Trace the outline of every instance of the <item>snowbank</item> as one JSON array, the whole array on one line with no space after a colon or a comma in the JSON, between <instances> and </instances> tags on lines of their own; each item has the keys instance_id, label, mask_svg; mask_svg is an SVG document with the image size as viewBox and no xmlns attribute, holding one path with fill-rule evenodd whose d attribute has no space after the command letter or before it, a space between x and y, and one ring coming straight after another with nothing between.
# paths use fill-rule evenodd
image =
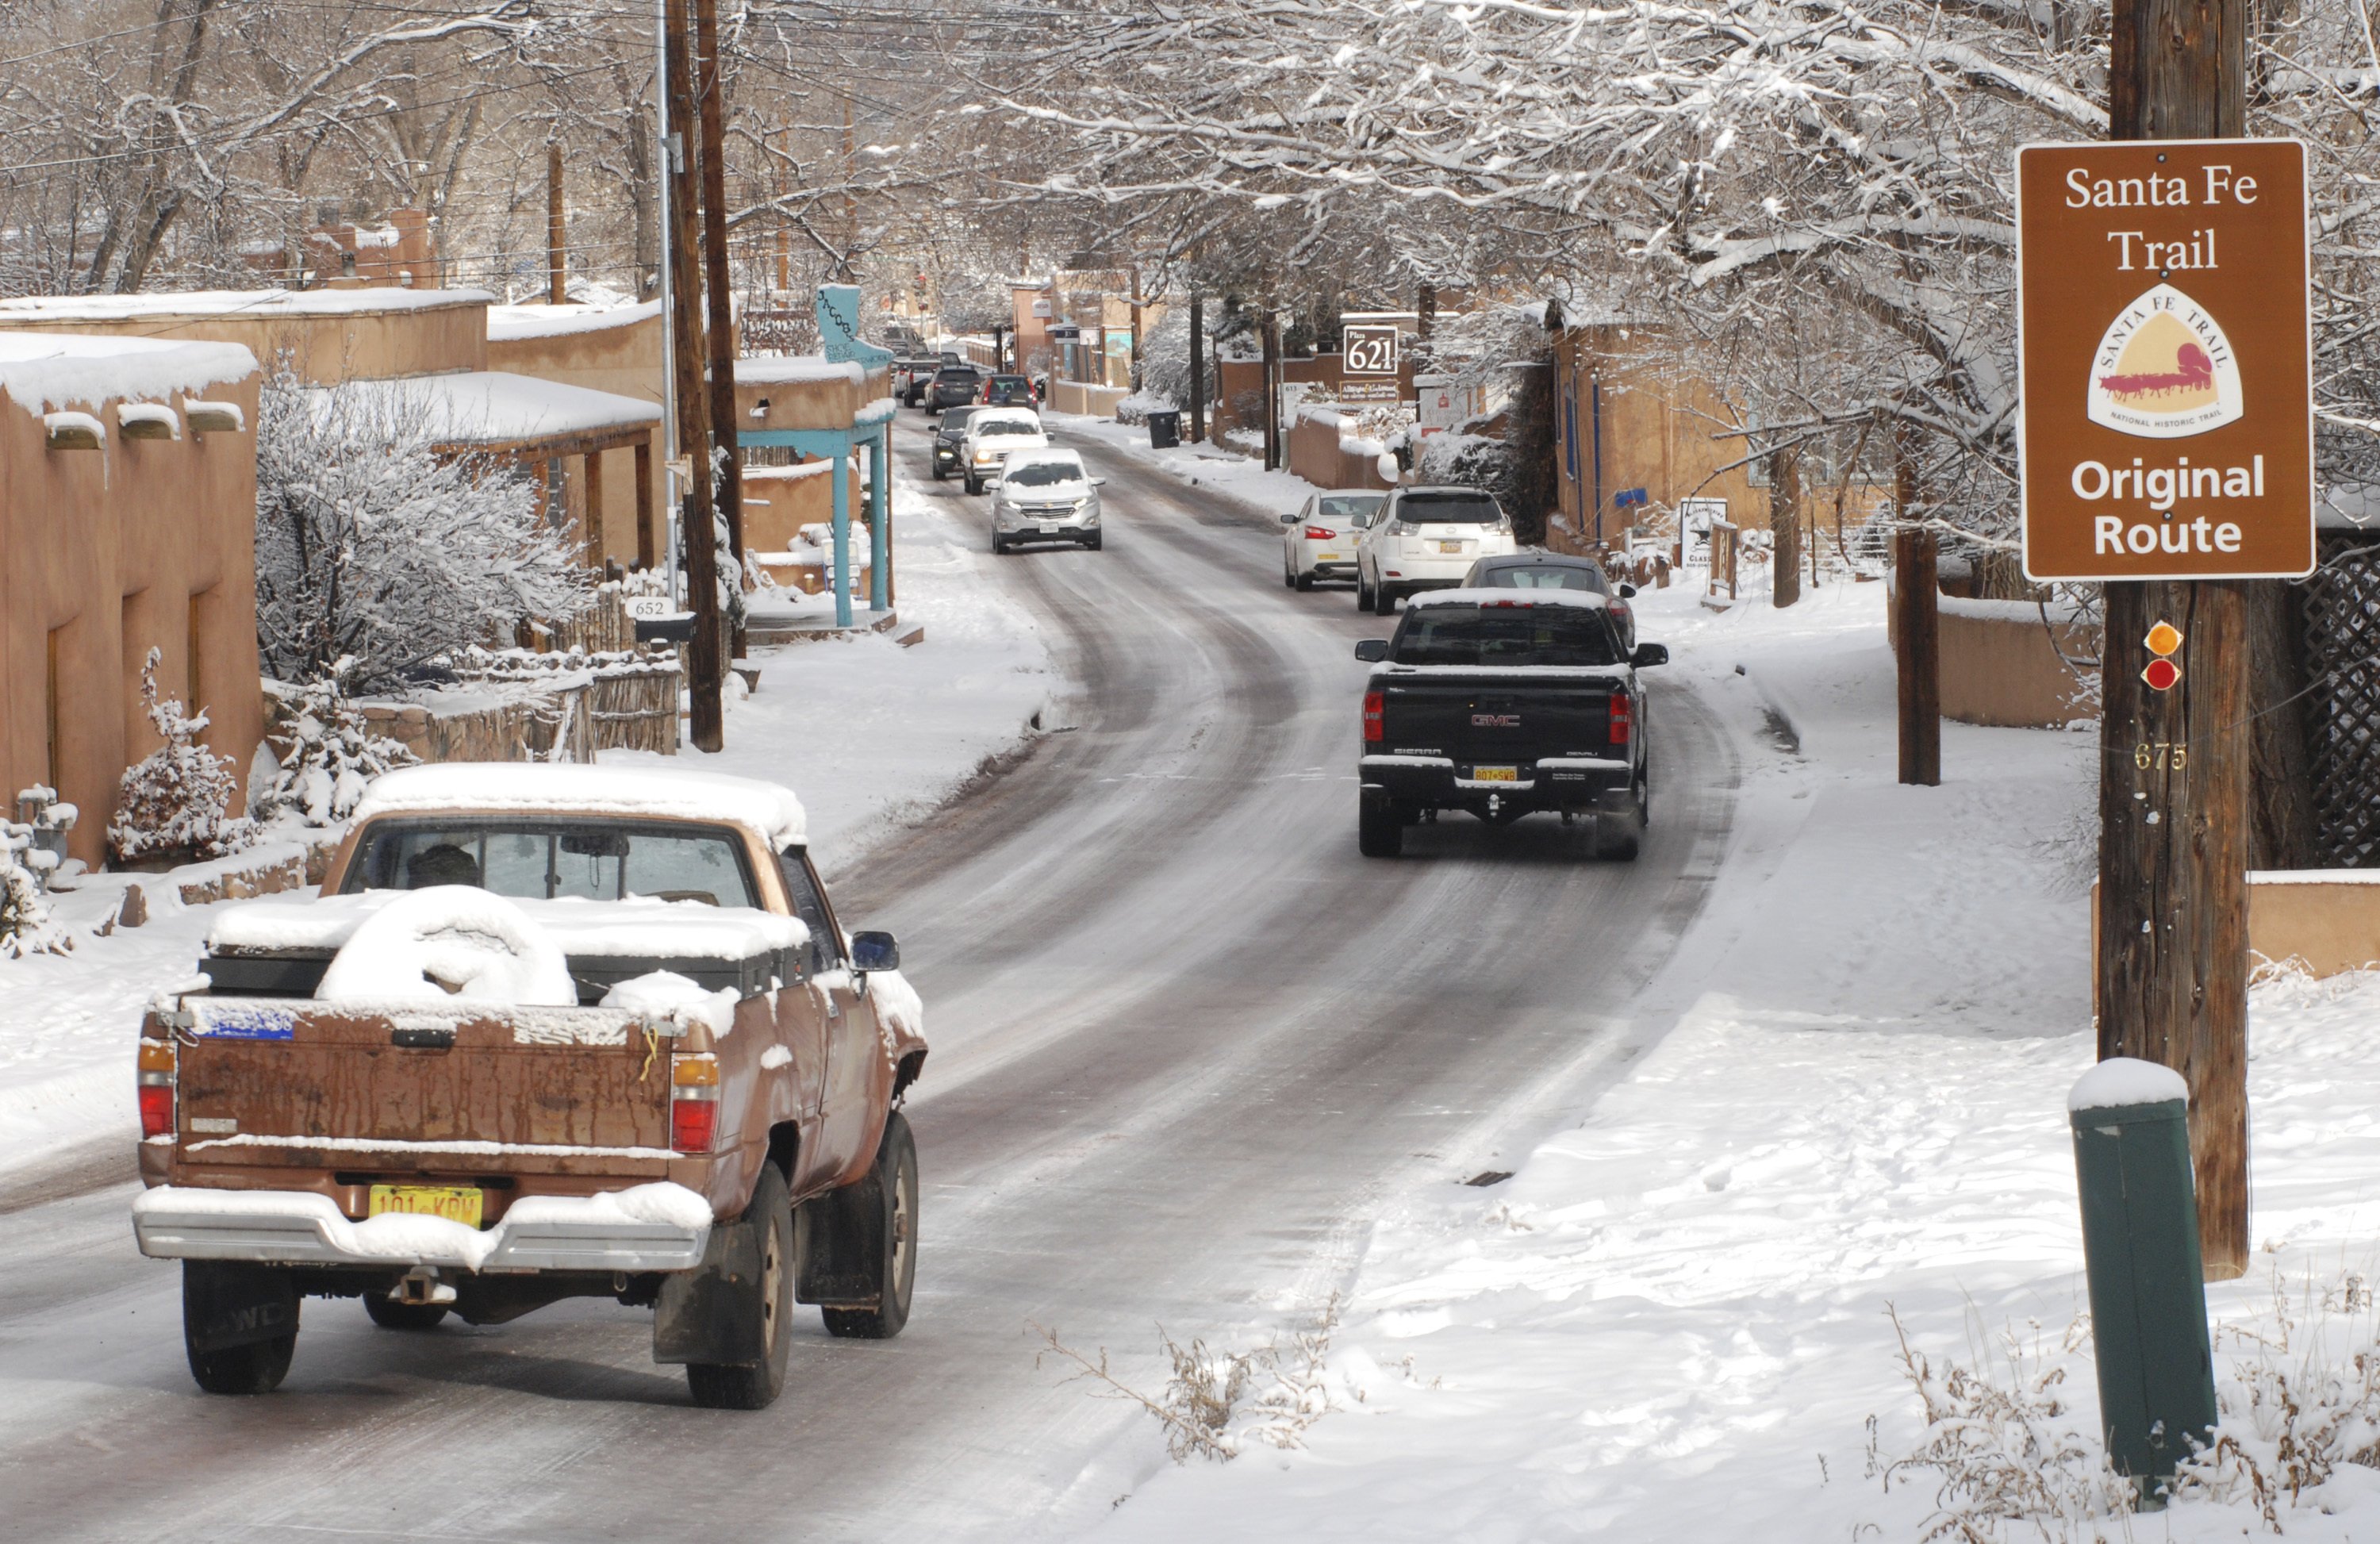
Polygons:
<instances>
[{"instance_id":1,"label":"snowbank","mask_svg":"<svg viewBox=\"0 0 2380 1544\"><path fill-rule=\"evenodd\" d=\"M708 991L686 977L663 969L618 982L608 991L601 1005L655 1019L704 1024L721 1037L732 1033L739 995L733 987Z\"/></svg>"}]
</instances>

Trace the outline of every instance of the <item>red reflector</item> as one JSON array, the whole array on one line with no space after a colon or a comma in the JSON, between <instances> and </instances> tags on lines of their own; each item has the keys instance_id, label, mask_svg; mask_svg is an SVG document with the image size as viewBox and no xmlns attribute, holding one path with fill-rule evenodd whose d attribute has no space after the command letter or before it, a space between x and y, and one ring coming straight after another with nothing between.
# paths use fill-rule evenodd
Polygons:
<instances>
[{"instance_id":1,"label":"red reflector","mask_svg":"<svg viewBox=\"0 0 2380 1544\"><path fill-rule=\"evenodd\" d=\"M1318 541L1334 541L1339 534L1333 529L1309 525L1305 528L1305 539Z\"/></svg>"},{"instance_id":2,"label":"red reflector","mask_svg":"<svg viewBox=\"0 0 2380 1544\"><path fill-rule=\"evenodd\" d=\"M1608 741L1613 747L1625 745L1629 742L1633 724L1633 701L1626 693L1615 692L1609 699Z\"/></svg>"},{"instance_id":3,"label":"red reflector","mask_svg":"<svg viewBox=\"0 0 2380 1544\"><path fill-rule=\"evenodd\" d=\"M151 1137L170 1135L174 1131L176 1089L171 1085L143 1085L137 1089L143 1137Z\"/></svg>"},{"instance_id":4,"label":"red reflector","mask_svg":"<svg viewBox=\"0 0 2380 1544\"><path fill-rule=\"evenodd\" d=\"M2142 673L2143 678L2154 690L2160 692L2170 690L2180 680L2181 671L2170 659L2157 658L2152 660Z\"/></svg>"},{"instance_id":5,"label":"red reflector","mask_svg":"<svg viewBox=\"0 0 2380 1544\"><path fill-rule=\"evenodd\" d=\"M702 1153L710 1151L714 1135L718 1110L717 1100L675 1100L672 1105L672 1146L677 1152Z\"/></svg>"},{"instance_id":6,"label":"red reflector","mask_svg":"<svg viewBox=\"0 0 2380 1544\"><path fill-rule=\"evenodd\" d=\"M1378 692L1366 693L1363 704L1363 737L1366 743L1378 743L1383 737L1384 694Z\"/></svg>"}]
</instances>

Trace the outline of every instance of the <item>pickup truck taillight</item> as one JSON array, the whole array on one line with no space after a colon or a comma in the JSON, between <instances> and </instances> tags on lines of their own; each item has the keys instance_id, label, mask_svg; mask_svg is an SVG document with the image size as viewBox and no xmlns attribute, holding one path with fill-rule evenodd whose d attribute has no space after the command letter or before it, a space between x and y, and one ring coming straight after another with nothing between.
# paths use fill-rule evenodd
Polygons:
<instances>
[{"instance_id":1,"label":"pickup truck taillight","mask_svg":"<svg viewBox=\"0 0 2380 1544\"><path fill-rule=\"evenodd\" d=\"M1608 743L1613 747L1626 746L1629 742L1633 724L1633 700L1625 691L1614 691L1609 699L1608 735Z\"/></svg>"},{"instance_id":2,"label":"pickup truck taillight","mask_svg":"<svg viewBox=\"0 0 2380 1544\"><path fill-rule=\"evenodd\" d=\"M1336 539L1338 534L1334 529L1313 525L1306 525L1304 531L1305 539L1312 541L1331 541Z\"/></svg>"},{"instance_id":3,"label":"pickup truck taillight","mask_svg":"<svg viewBox=\"0 0 2380 1544\"><path fill-rule=\"evenodd\" d=\"M1363 738L1367 743L1379 743L1384 737L1384 693L1376 691L1366 693L1363 701Z\"/></svg>"},{"instance_id":4,"label":"pickup truck taillight","mask_svg":"<svg viewBox=\"0 0 2380 1544\"><path fill-rule=\"evenodd\" d=\"M143 1138L173 1135L176 1123L176 1052L170 1041L144 1039L140 1042L138 1060L138 1100Z\"/></svg>"},{"instance_id":5,"label":"pickup truck taillight","mask_svg":"<svg viewBox=\"0 0 2380 1544\"><path fill-rule=\"evenodd\" d=\"M708 1153L711 1149L717 1123L719 1091L717 1061L712 1054L676 1055L673 1058L671 1123L673 1149L685 1153Z\"/></svg>"}]
</instances>

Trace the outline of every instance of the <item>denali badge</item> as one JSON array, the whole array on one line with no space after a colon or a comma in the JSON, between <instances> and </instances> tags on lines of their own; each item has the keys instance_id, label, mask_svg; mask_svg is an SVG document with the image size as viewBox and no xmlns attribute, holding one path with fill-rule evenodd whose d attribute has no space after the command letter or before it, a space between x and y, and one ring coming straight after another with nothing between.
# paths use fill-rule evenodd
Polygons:
<instances>
[{"instance_id":1,"label":"denali badge","mask_svg":"<svg viewBox=\"0 0 2380 1544\"><path fill-rule=\"evenodd\" d=\"M1515 728L1521 726L1519 714L1497 713L1474 713L1471 717L1471 723L1474 727Z\"/></svg>"}]
</instances>

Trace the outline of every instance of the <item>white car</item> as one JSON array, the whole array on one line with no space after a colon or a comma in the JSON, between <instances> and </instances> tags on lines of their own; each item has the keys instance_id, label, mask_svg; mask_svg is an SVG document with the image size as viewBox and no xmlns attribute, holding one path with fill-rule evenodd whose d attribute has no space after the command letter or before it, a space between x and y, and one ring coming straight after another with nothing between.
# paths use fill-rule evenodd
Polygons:
<instances>
[{"instance_id":1,"label":"white car","mask_svg":"<svg viewBox=\"0 0 2380 1544\"><path fill-rule=\"evenodd\" d=\"M1296 512L1282 516L1285 586L1309 591L1318 579L1342 579L1355 577L1356 542L1387 495L1378 491L1339 490L1320 492L1308 499Z\"/></svg>"},{"instance_id":2,"label":"white car","mask_svg":"<svg viewBox=\"0 0 2380 1544\"><path fill-rule=\"evenodd\" d=\"M1490 493L1479 489L1450 486L1394 489L1363 532L1357 548L1356 602L1359 611L1392 612L1398 601L1423 590L1459 588L1475 561L1518 551L1512 522Z\"/></svg>"},{"instance_id":3,"label":"white car","mask_svg":"<svg viewBox=\"0 0 2380 1544\"><path fill-rule=\"evenodd\" d=\"M1004 459L1015 451L1047 449L1050 444L1037 412L1027 408L982 408L971 417L960 444L960 468L967 493L981 494L988 483L998 480Z\"/></svg>"},{"instance_id":4,"label":"white car","mask_svg":"<svg viewBox=\"0 0 2380 1544\"><path fill-rule=\"evenodd\" d=\"M1076 451L1062 449L1035 449L1011 451L992 501L991 551L1001 554L1026 541L1073 541L1096 552L1102 547L1101 502L1098 490L1106 480L1090 476Z\"/></svg>"}]
</instances>

